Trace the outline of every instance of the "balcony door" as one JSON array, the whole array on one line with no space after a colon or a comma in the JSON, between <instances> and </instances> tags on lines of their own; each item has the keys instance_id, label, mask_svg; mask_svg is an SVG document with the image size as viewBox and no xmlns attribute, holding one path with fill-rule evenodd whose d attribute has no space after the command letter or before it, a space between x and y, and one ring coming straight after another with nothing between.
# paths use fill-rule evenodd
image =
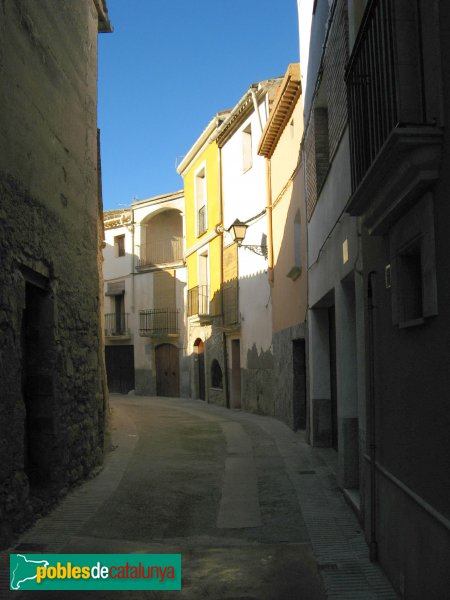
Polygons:
<instances>
[{"instance_id":1,"label":"balcony door","mask_svg":"<svg viewBox=\"0 0 450 600\"><path fill-rule=\"evenodd\" d=\"M209 278L209 268L208 251L205 251L198 255L198 286L199 290L198 295L198 301L199 305L198 314L205 315L209 314L209 284L208 286Z\"/></svg>"},{"instance_id":2,"label":"balcony door","mask_svg":"<svg viewBox=\"0 0 450 600\"><path fill-rule=\"evenodd\" d=\"M156 391L158 396L171 397L179 397L179 349L175 346L171 344L159 344L155 350L156 376Z\"/></svg>"}]
</instances>

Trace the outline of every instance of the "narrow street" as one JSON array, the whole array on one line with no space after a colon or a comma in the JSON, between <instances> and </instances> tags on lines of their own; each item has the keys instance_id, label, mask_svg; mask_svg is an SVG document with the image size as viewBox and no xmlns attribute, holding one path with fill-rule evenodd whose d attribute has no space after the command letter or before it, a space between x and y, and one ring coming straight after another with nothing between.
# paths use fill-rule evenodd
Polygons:
<instances>
[{"instance_id":1,"label":"narrow street","mask_svg":"<svg viewBox=\"0 0 450 600\"><path fill-rule=\"evenodd\" d=\"M181 592L95 592L95 598L184 598L192 600L273 600L341 598L396 598L377 567L368 562L367 549L357 521L338 491L326 460L331 451L317 452L303 442L302 434L293 432L275 419L222 408L191 400L112 395L111 399L113 447L100 474L67 496L54 512L41 520L22 537L11 552L114 553L181 553L183 557L183 588ZM69 597L73 599L94 597L94 592L38 592L39 599ZM36 597L32 592L11 592L7 597L24 598Z\"/></svg>"}]
</instances>

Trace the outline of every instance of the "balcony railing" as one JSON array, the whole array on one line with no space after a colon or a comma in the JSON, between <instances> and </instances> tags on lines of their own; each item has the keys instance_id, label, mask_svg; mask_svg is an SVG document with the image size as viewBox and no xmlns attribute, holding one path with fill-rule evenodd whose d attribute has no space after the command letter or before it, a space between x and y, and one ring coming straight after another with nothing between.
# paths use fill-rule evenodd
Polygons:
<instances>
[{"instance_id":1,"label":"balcony railing","mask_svg":"<svg viewBox=\"0 0 450 600\"><path fill-rule=\"evenodd\" d=\"M207 229L206 212L206 206L202 206L198 211L198 235L200 235L204 233Z\"/></svg>"},{"instance_id":2,"label":"balcony railing","mask_svg":"<svg viewBox=\"0 0 450 600\"><path fill-rule=\"evenodd\" d=\"M188 316L203 315L210 315L210 309L209 288L205 285L197 286L188 290Z\"/></svg>"},{"instance_id":3,"label":"balcony railing","mask_svg":"<svg viewBox=\"0 0 450 600\"><path fill-rule=\"evenodd\" d=\"M351 151L352 181L353 191L358 186L393 129L399 124L420 124L426 120L422 67L422 49L415 3L395 3L391 0L370 0L353 49L346 71Z\"/></svg>"},{"instance_id":4,"label":"balcony railing","mask_svg":"<svg viewBox=\"0 0 450 600\"><path fill-rule=\"evenodd\" d=\"M106 313L105 316L105 337L126 336L130 336L130 331L128 327L128 323L129 313Z\"/></svg>"},{"instance_id":5,"label":"balcony railing","mask_svg":"<svg viewBox=\"0 0 450 600\"><path fill-rule=\"evenodd\" d=\"M179 333L178 322L178 310L174 309L163 309L153 309L141 310L139 314L140 320L140 326L139 331L141 336L161 336L176 335Z\"/></svg>"},{"instance_id":6,"label":"balcony railing","mask_svg":"<svg viewBox=\"0 0 450 600\"><path fill-rule=\"evenodd\" d=\"M183 237L174 237L169 240L153 241L141 244L140 251L140 256L138 262L139 267L149 266L161 264L167 264L177 262L183 260Z\"/></svg>"}]
</instances>

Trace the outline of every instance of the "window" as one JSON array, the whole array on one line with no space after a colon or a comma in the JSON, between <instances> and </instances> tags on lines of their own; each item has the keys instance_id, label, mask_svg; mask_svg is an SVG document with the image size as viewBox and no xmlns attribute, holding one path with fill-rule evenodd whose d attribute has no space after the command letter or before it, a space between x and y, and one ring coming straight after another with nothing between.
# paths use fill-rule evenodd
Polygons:
<instances>
[{"instance_id":1,"label":"window","mask_svg":"<svg viewBox=\"0 0 450 600\"><path fill-rule=\"evenodd\" d=\"M125 235L114 236L114 243L115 257L121 257L125 256Z\"/></svg>"},{"instance_id":2,"label":"window","mask_svg":"<svg viewBox=\"0 0 450 600\"><path fill-rule=\"evenodd\" d=\"M302 265L301 256L301 223L300 210L297 210L294 221L294 262L295 266L301 269Z\"/></svg>"},{"instance_id":3,"label":"window","mask_svg":"<svg viewBox=\"0 0 450 600\"><path fill-rule=\"evenodd\" d=\"M114 295L115 323L115 329L116 335L120 335L124 333L125 325L124 302L124 295Z\"/></svg>"},{"instance_id":4,"label":"window","mask_svg":"<svg viewBox=\"0 0 450 600\"><path fill-rule=\"evenodd\" d=\"M197 217L197 237L207 231L207 215L206 202L207 198L206 179L206 171L204 166L195 174L195 197Z\"/></svg>"},{"instance_id":5,"label":"window","mask_svg":"<svg viewBox=\"0 0 450 600\"><path fill-rule=\"evenodd\" d=\"M398 257L399 293L402 299L401 306L401 313L400 317L402 322L410 322L414 320L422 318L423 314L422 297L422 277L421 254L421 238L413 241L400 251Z\"/></svg>"},{"instance_id":6,"label":"window","mask_svg":"<svg viewBox=\"0 0 450 600\"><path fill-rule=\"evenodd\" d=\"M391 275L392 309L393 323L401 327L407 327L423 323L425 318L437 315L437 294L435 260L434 221L432 194L428 194L395 224L390 233Z\"/></svg>"},{"instance_id":7,"label":"window","mask_svg":"<svg viewBox=\"0 0 450 600\"><path fill-rule=\"evenodd\" d=\"M252 140L251 125L248 125L242 132L242 141L243 163L243 171L245 172L252 167Z\"/></svg>"},{"instance_id":8,"label":"window","mask_svg":"<svg viewBox=\"0 0 450 600\"><path fill-rule=\"evenodd\" d=\"M208 284L209 276L209 270L208 251L198 255L198 294L199 310L199 314L206 315L210 313L209 300L209 288Z\"/></svg>"},{"instance_id":9,"label":"window","mask_svg":"<svg viewBox=\"0 0 450 600\"><path fill-rule=\"evenodd\" d=\"M211 364L211 387L218 389L223 389L223 379L222 370L218 361L214 359Z\"/></svg>"},{"instance_id":10,"label":"window","mask_svg":"<svg viewBox=\"0 0 450 600\"><path fill-rule=\"evenodd\" d=\"M294 259L294 265L286 276L290 278L294 281L299 277L302 271L301 248L302 241L301 238L301 221L300 210L297 210L295 216L293 225Z\"/></svg>"}]
</instances>

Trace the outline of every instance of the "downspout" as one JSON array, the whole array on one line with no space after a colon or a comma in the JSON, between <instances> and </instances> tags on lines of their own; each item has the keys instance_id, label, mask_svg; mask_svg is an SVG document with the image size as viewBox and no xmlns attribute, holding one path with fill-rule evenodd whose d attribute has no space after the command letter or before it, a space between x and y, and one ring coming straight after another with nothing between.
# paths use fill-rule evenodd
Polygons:
<instances>
[{"instance_id":1,"label":"downspout","mask_svg":"<svg viewBox=\"0 0 450 600\"><path fill-rule=\"evenodd\" d=\"M132 285L132 290L131 309L134 316L135 310L135 225L134 210L135 209L131 208L131 225L130 225L132 236L132 252L131 263Z\"/></svg>"},{"instance_id":2,"label":"downspout","mask_svg":"<svg viewBox=\"0 0 450 600\"><path fill-rule=\"evenodd\" d=\"M376 425L375 420L376 416L375 397L374 343L374 286L375 271L370 271L368 278L368 350L369 372L369 389L368 393L369 409L369 426L370 472L370 535L369 554L371 562L375 562L378 558L376 534L377 519L376 504Z\"/></svg>"},{"instance_id":3,"label":"downspout","mask_svg":"<svg viewBox=\"0 0 450 600\"><path fill-rule=\"evenodd\" d=\"M255 113L257 114L259 126L260 128L260 134L262 134L263 130L262 120L260 115L258 101L257 102L256 92L254 87L251 87L250 92L251 92L254 108Z\"/></svg>"},{"instance_id":4,"label":"downspout","mask_svg":"<svg viewBox=\"0 0 450 600\"><path fill-rule=\"evenodd\" d=\"M223 284L224 249L223 236L223 191L222 168L222 158L221 147L218 148L219 154L219 216L220 222L216 230L219 234L221 238L220 261L220 286L221 296L220 300L222 319L223 323L224 307ZM225 393L226 407L230 409L229 387L228 372L227 349L227 338L224 329L222 332L223 355L224 373L224 389Z\"/></svg>"},{"instance_id":5,"label":"downspout","mask_svg":"<svg viewBox=\"0 0 450 600\"><path fill-rule=\"evenodd\" d=\"M131 303L130 307L131 313L131 320L133 324L139 326L139 324L135 322L136 315L135 314L135 225L134 210L131 206L131 224L125 227L131 232L132 238L131 266ZM133 331L137 330L134 326Z\"/></svg>"},{"instance_id":6,"label":"downspout","mask_svg":"<svg viewBox=\"0 0 450 600\"><path fill-rule=\"evenodd\" d=\"M268 252L268 274L269 284L273 287L274 279L274 274L273 269L274 265L273 240L273 230L272 207L272 198L271 175L271 159L266 156L266 202L268 238L267 242Z\"/></svg>"},{"instance_id":7,"label":"downspout","mask_svg":"<svg viewBox=\"0 0 450 600\"><path fill-rule=\"evenodd\" d=\"M306 243L306 321L305 326L306 337L305 341L306 349L306 379L307 383L306 388L306 414L305 439L308 444L311 444L311 416L312 412L311 407L311 389L309 355L309 274L308 251L308 234L309 232L307 212L307 196L308 192L307 187L306 162L306 153L303 141L302 139L301 148L301 158L303 167L304 212L301 216L305 219Z\"/></svg>"}]
</instances>

